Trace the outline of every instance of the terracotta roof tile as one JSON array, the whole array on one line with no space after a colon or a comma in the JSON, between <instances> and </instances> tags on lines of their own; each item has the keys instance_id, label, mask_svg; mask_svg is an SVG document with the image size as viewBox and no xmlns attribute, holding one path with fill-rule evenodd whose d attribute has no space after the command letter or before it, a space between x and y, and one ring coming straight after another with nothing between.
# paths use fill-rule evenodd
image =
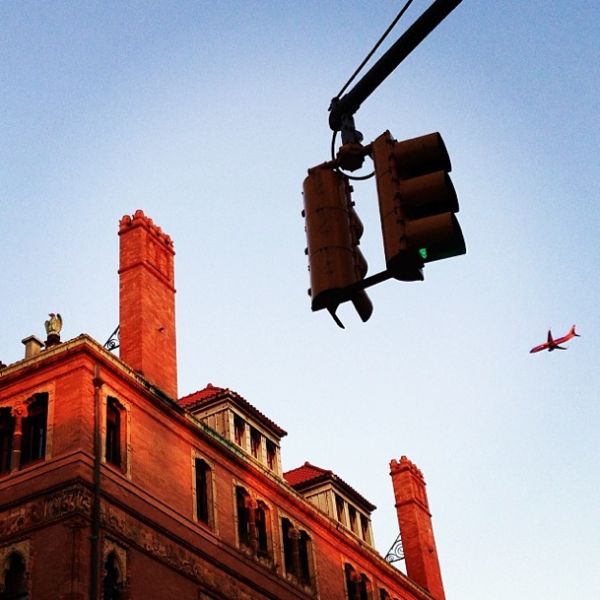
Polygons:
<instances>
[{"instance_id":1,"label":"terracotta roof tile","mask_svg":"<svg viewBox=\"0 0 600 600\"><path fill-rule=\"evenodd\" d=\"M322 478L326 479L330 477L335 478L335 476L332 471L325 470L313 465L306 461L303 466L284 473L284 478L292 487L309 482L315 482L319 479Z\"/></svg>"},{"instance_id":2,"label":"terracotta roof tile","mask_svg":"<svg viewBox=\"0 0 600 600\"><path fill-rule=\"evenodd\" d=\"M299 492L319 483L329 481L335 482L342 489L348 494L358 500L360 500L369 511L375 510L376 506L372 504L358 492L343 480L330 470L326 470L316 466L306 461L301 467L283 473L284 478L288 484Z\"/></svg>"},{"instance_id":3,"label":"terracotta roof tile","mask_svg":"<svg viewBox=\"0 0 600 600\"><path fill-rule=\"evenodd\" d=\"M215 386L209 383L206 388L183 397L178 400L178 404L187 410L191 411L213 401L227 396L236 402L245 409L248 413L272 428L275 434L281 438L287 435L287 432L280 427L241 396L232 390Z\"/></svg>"},{"instance_id":4,"label":"terracotta roof tile","mask_svg":"<svg viewBox=\"0 0 600 600\"><path fill-rule=\"evenodd\" d=\"M225 391L224 388L216 387L212 383L208 383L206 388L195 392L183 397L178 400L178 404L184 407L194 404L201 403L201 402L219 394Z\"/></svg>"}]
</instances>

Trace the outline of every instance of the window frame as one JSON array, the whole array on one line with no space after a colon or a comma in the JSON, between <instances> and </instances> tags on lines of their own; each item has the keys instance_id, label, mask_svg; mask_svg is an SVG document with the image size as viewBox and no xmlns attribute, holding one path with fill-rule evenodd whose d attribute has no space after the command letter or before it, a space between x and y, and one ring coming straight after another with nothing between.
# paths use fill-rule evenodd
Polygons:
<instances>
[{"instance_id":1,"label":"window frame","mask_svg":"<svg viewBox=\"0 0 600 600\"><path fill-rule=\"evenodd\" d=\"M6 576L10 567L9 563L15 555L18 556L24 567L23 578L23 585L24 589L21 591L19 596L12 596L15 598L29 599L31 596L31 579L30 575L31 563L31 542L28 538L5 546L0 547L0 575L2 584L6 586Z\"/></svg>"},{"instance_id":2,"label":"window frame","mask_svg":"<svg viewBox=\"0 0 600 600\"><path fill-rule=\"evenodd\" d=\"M234 503L236 526L236 542L239 549L261 561L273 566L274 554L273 531L273 512L271 506L263 499L259 498L242 483L234 481Z\"/></svg>"},{"instance_id":3,"label":"window frame","mask_svg":"<svg viewBox=\"0 0 600 600\"><path fill-rule=\"evenodd\" d=\"M123 465L122 433L123 423L122 414L123 410L116 398L109 396L106 403L106 417L105 424L106 430L104 456L106 463L121 469Z\"/></svg>"},{"instance_id":4,"label":"window frame","mask_svg":"<svg viewBox=\"0 0 600 600\"><path fill-rule=\"evenodd\" d=\"M300 526L288 516L282 515L280 518L280 530L282 541L281 546L281 550L283 557L282 563L285 577L314 591L315 579L314 575L316 571L314 553L313 539L303 526Z\"/></svg>"},{"instance_id":5,"label":"window frame","mask_svg":"<svg viewBox=\"0 0 600 600\"><path fill-rule=\"evenodd\" d=\"M11 472L13 464L14 435L15 433L16 418L12 413L10 406L0 408L0 476Z\"/></svg>"},{"instance_id":6,"label":"window frame","mask_svg":"<svg viewBox=\"0 0 600 600\"><path fill-rule=\"evenodd\" d=\"M214 464L201 453L196 450L192 450L192 497L193 501L192 514L193 520L200 525L216 530L217 521L216 512L216 493ZM202 480L203 488L199 489L199 480ZM203 475L202 479L199 476L199 470Z\"/></svg>"},{"instance_id":7,"label":"window frame","mask_svg":"<svg viewBox=\"0 0 600 600\"><path fill-rule=\"evenodd\" d=\"M21 468L34 463L44 461L47 456L49 412L49 397L47 392L39 392L30 397L26 403L26 415L22 418L21 431L22 431L20 465Z\"/></svg>"},{"instance_id":8,"label":"window frame","mask_svg":"<svg viewBox=\"0 0 600 600\"><path fill-rule=\"evenodd\" d=\"M131 404L124 400L119 394L104 385L101 401L100 422L101 438L101 460L103 464L111 468L114 472L121 473L131 480ZM112 460L112 450L109 451L109 443L111 443L109 428L109 417L111 407L118 411L118 427L117 436L114 443L118 445L119 461Z\"/></svg>"}]
</instances>

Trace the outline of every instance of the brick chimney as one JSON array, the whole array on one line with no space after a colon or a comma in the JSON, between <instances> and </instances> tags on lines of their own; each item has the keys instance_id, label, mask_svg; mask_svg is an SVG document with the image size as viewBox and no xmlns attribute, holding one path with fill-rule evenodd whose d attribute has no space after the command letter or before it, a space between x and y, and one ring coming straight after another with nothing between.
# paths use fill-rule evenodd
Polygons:
<instances>
[{"instance_id":1,"label":"brick chimney","mask_svg":"<svg viewBox=\"0 0 600 600\"><path fill-rule=\"evenodd\" d=\"M402 456L399 463L393 459L390 465L398 519L408 577L427 590L436 600L445 600L441 574L425 486L425 482L421 472L406 456Z\"/></svg>"},{"instance_id":2,"label":"brick chimney","mask_svg":"<svg viewBox=\"0 0 600 600\"><path fill-rule=\"evenodd\" d=\"M172 239L139 210L131 217L127 215L121 219L119 228L120 244L120 313L119 354L121 359L173 399L177 399L177 379L174 272L174 253Z\"/></svg>"}]
</instances>

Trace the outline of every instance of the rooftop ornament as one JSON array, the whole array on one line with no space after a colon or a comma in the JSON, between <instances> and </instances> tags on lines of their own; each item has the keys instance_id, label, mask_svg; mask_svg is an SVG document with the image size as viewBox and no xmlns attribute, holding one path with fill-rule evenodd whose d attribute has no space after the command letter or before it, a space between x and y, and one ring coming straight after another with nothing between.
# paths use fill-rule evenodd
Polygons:
<instances>
[{"instance_id":1,"label":"rooftop ornament","mask_svg":"<svg viewBox=\"0 0 600 600\"><path fill-rule=\"evenodd\" d=\"M46 348L56 345L60 343L60 332L62 328L63 321L61 315L58 313L49 313L49 319L45 321L45 328L47 336L46 342L45 344Z\"/></svg>"}]
</instances>

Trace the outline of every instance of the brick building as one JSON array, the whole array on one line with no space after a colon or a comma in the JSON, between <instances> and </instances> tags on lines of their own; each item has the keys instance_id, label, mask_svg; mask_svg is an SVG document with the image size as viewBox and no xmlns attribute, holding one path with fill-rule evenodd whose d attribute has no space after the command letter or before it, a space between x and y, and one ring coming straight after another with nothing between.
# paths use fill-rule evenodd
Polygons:
<instances>
[{"instance_id":1,"label":"brick building","mask_svg":"<svg viewBox=\"0 0 600 600\"><path fill-rule=\"evenodd\" d=\"M403 574L374 549L370 516L375 507L335 473L308 463L284 474L281 468L281 440L287 433L236 392L211 385L180 399L177 394L177 376L173 244L169 237L140 211L120 221L120 348L118 357L86 334L64 342L55 328L44 342L32 335L24 339L25 359L7 366L0 363L0 600L23 598L38 600L78 599L133 600L445 600L422 473L405 457L390 464L407 574Z\"/></svg>"}]
</instances>

